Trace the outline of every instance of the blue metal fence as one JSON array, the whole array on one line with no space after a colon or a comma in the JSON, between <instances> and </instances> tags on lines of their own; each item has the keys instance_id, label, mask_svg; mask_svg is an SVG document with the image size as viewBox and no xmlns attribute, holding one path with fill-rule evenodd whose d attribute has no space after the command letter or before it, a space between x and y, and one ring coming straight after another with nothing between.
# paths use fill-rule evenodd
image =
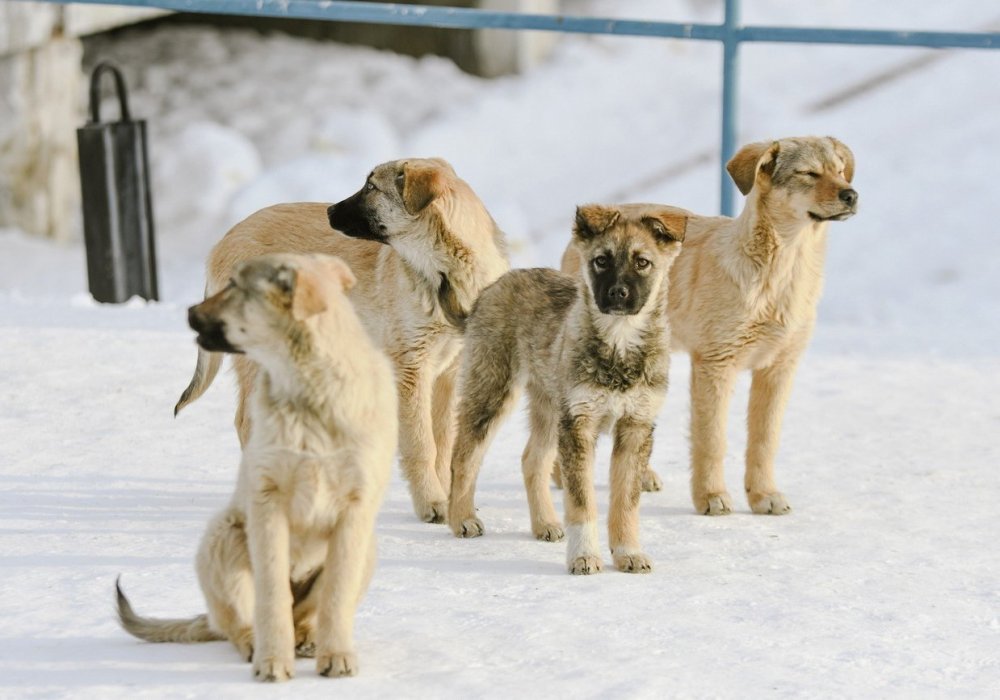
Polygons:
<instances>
[{"instance_id":1,"label":"blue metal fence","mask_svg":"<svg viewBox=\"0 0 1000 700\"><path fill-rule=\"evenodd\" d=\"M735 151L738 98L738 61L740 44L747 42L793 43L973 49L1000 49L1000 32L947 32L758 26L743 26L740 21L741 0L726 0L723 24L679 23L558 15L544 15L460 8L342 0L37 0L43 2L140 6L194 13L226 14L331 21L474 29L528 30L718 41L723 44L720 193L720 210L730 216L733 211L733 190L724 165Z\"/></svg>"}]
</instances>

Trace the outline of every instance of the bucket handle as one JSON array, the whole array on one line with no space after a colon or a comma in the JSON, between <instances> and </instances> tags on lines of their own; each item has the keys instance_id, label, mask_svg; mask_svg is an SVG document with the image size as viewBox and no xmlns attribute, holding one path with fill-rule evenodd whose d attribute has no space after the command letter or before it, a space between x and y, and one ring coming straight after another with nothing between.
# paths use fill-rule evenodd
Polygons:
<instances>
[{"instance_id":1,"label":"bucket handle","mask_svg":"<svg viewBox=\"0 0 1000 700\"><path fill-rule=\"evenodd\" d=\"M90 114L92 123L100 123L100 98L99 91L100 79L105 72L109 72L113 75L120 106L120 121L132 121L128 105L128 98L124 79L119 69L111 63L106 61L98 63L93 70L90 86Z\"/></svg>"}]
</instances>

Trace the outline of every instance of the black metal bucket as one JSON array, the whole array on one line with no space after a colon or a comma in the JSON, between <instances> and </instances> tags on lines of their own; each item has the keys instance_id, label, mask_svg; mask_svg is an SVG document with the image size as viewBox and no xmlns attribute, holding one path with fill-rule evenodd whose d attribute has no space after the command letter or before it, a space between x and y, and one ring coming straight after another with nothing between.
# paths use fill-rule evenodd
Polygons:
<instances>
[{"instance_id":1,"label":"black metal bucket","mask_svg":"<svg viewBox=\"0 0 1000 700\"><path fill-rule=\"evenodd\" d=\"M120 304L134 295L150 300L158 300L158 292L154 244L154 232L146 139L145 120L131 120L125 83L121 73L114 65L103 61L93 69L90 86L90 121L77 131L89 289L95 300ZM101 123L99 85L103 73L110 73L114 78L120 105L119 121Z\"/></svg>"}]
</instances>

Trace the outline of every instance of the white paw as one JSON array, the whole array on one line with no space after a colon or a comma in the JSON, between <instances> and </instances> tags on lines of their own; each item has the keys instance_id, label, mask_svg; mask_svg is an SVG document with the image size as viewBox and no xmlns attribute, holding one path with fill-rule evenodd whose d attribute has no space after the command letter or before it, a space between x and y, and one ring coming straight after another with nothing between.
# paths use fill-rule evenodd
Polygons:
<instances>
[{"instance_id":1,"label":"white paw","mask_svg":"<svg viewBox=\"0 0 1000 700\"><path fill-rule=\"evenodd\" d=\"M444 501L437 501L420 505L416 505L415 509L418 516L424 522L437 524L445 522L447 515L447 503Z\"/></svg>"},{"instance_id":2,"label":"white paw","mask_svg":"<svg viewBox=\"0 0 1000 700\"><path fill-rule=\"evenodd\" d=\"M662 490L663 486L660 477L651 469L647 468L643 473L641 477L641 490L645 492L657 492Z\"/></svg>"},{"instance_id":3,"label":"white paw","mask_svg":"<svg viewBox=\"0 0 1000 700\"><path fill-rule=\"evenodd\" d=\"M782 493L776 491L769 493L749 493L748 498L752 511L757 514L763 514L782 515L791 512L791 507Z\"/></svg>"},{"instance_id":4,"label":"white paw","mask_svg":"<svg viewBox=\"0 0 1000 700\"><path fill-rule=\"evenodd\" d=\"M250 663L253 659L254 646L253 643L253 633L252 628L246 628L234 636L231 640L243 660Z\"/></svg>"},{"instance_id":5,"label":"white paw","mask_svg":"<svg viewBox=\"0 0 1000 700\"><path fill-rule=\"evenodd\" d=\"M650 558L641 552L625 554L613 554L613 558L615 566L619 571L630 573L648 573L652 571L652 563Z\"/></svg>"},{"instance_id":6,"label":"white paw","mask_svg":"<svg viewBox=\"0 0 1000 700\"><path fill-rule=\"evenodd\" d=\"M294 675L294 658L286 658L283 656L269 656L262 659L254 659L253 664L253 670L255 679L262 682L279 682L291 679Z\"/></svg>"},{"instance_id":7,"label":"white paw","mask_svg":"<svg viewBox=\"0 0 1000 700\"><path fill-rule=\"evenodd\" d=\"M704 496L695 498L695 508L699 513L712 516L725 515L730 514L733 510L731 496L726 492L721 492L717 493L711 493Z\"/></svg>"},{"instance_id":8,"label":"white paw","mask_svg":"<svg viewBox=\"0 0 1000 700\"><path fill-rule=\"evenodd\" d=\"M358 666L356 656L353 652L346 652L344 653L326 653L318 655L316 659L316 665L317 671L320 675L328 677L340 677L356 675Z\"/></svg>"},{"instance_id":9,"label":"white paw","mask_svg":"<svg viewBox=\"0 0 1000 700\"><path fill-rule=\"evenodd\" d=\"M574 558L569 564L569 572L574 575L589 575L601 572L602 568L602 563L600 557L595 555L583 555Z\"/></svg>"},{"instance_id":10,"label":"white paw","mask_svg":"<svg viewBox=\"0 0 1000 700\"><path fill-rule=\"evenodd\" d=\"M564 537L564 531L561 524L557 522L555 523L547 523L533 529L533 533L537 540L551 542L556 542L561 541Z\"/></svg>"},{"instance_id":11,"label":"white paw","mask_svg":"<svg viewBox=\"0 0 1000 700\"><path fill-rule=\"evenodd\" d=\"M484 535L484 526L481 520L474 516L452 524L453 533L458 537L463 538L472 538Z\"/></svg>"}]
</instances>

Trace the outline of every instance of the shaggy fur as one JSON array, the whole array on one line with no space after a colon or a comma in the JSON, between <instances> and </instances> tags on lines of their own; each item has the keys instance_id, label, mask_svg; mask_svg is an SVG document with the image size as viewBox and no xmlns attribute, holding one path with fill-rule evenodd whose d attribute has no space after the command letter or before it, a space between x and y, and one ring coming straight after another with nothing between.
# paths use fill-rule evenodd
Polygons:
<instances>
[{"instance_id":1,"label":"shaggy fur","mask_svg":"<svg viewBox=\"0 0 1000 700\"><path fill-rule=\"evenodd\" d=\"M254 676L260 681L282 681L293 676L295 652L316 657L317 672L329 676L354 675L357 667L353 642L353 613L369 582L375 558L374 520L390 475L397 437L396 396L390 363L368 337L345 294L355 279L343 261L329 256L295 256L286 254L256 258L239 265L227 287L189 310L189 319L201 347L213 352L243 353L256 363L255 386L249 401L250 433L245 443L237 484L231 503L211 521L201 541L196 566L209 613L187 620L157 620L136 615L119 587L118 610L122 626L144 640L185 642L227 638L253 666Z\"/></svg>"},{"instance_id":2,"label":"shaggy fur","mask_svg":"<svg viewBox=\"0 0 1000 700\"><path fill-rule=\"evenodd\" d=\"M672 269L669 313L675 347L691 354L691 495L698 513L717 515L729 513L734 505L724 482L723 461L726 450L726 421L728 405L737 373L745 368L752 371L744 486L751 511L761 514L783 514L791 511L788 501L775 485L774 464L782 420L797 363L812 333L820 294L828 222L844 220L856 214L858 194L851 186L855 160L849 148L835 138L801 137L745 145L726 166L739 188L748 197L743 211L737 218L690 216L683 252ZM579 263L568 250L562 266L570 270Z\"/></svg>"},{"instance_id":3,"label":"shaggy fur","mask_svg":"<svg viewBox=\"0 0 1000 700\"><path fill-rule=\"evenodd\" d=\"M358 276L358 283L349 294L367 331L394 363L399 397L400 463L410 487L415 512L425 522L442 522L445 515L454 431L454 385L462 339L459 327L481 290L509 269L503 236L475 192L441 159L412 159L385 163L375 168L358 194L329 207L322 204L284 204L259 211L234 227L214 248L208 262L208 294L223 288L234 264L254 256L272 252L320 252L341 256ZM206 391L219 368L222 356L201 350L193 378L176 406L178 411ZM250 417L246 408L255 373L254 363L239 357L234 362L240 385L236 424L243 445L250 432Z\"/></svg>"},{"instance_id":4,"label":"shaggy fur","mask_svg":"<svg viewBox=\"0 0 1000 700\"><path fill-rule=\"evenodd\" d=\"M453 459L449 525L458 537L475 537L483 533L483 524L475 515L474 488L485 450L521 388L527 386L531 431L521 462L535 537L555 542L565 536L547 486L555 458L560 460L566 485L567 565L572 574L590 574L601 570L593 473L594 447L599 430L612 429L614 441L611 471L611 500L608 520L609 542L616 567L629 572L650 571L651 561L640 549L638 531L639 478L651 451L653 424L667 389L669 358L669 330L666 322L667 274L684 238L686 214L673 208L642 205L611 207L592 205L578 209L572 245L589 264L576 278L548 269L513 270L484 291L468 318L458 414L458 436Z\"/></svg>"}]
</instances>

